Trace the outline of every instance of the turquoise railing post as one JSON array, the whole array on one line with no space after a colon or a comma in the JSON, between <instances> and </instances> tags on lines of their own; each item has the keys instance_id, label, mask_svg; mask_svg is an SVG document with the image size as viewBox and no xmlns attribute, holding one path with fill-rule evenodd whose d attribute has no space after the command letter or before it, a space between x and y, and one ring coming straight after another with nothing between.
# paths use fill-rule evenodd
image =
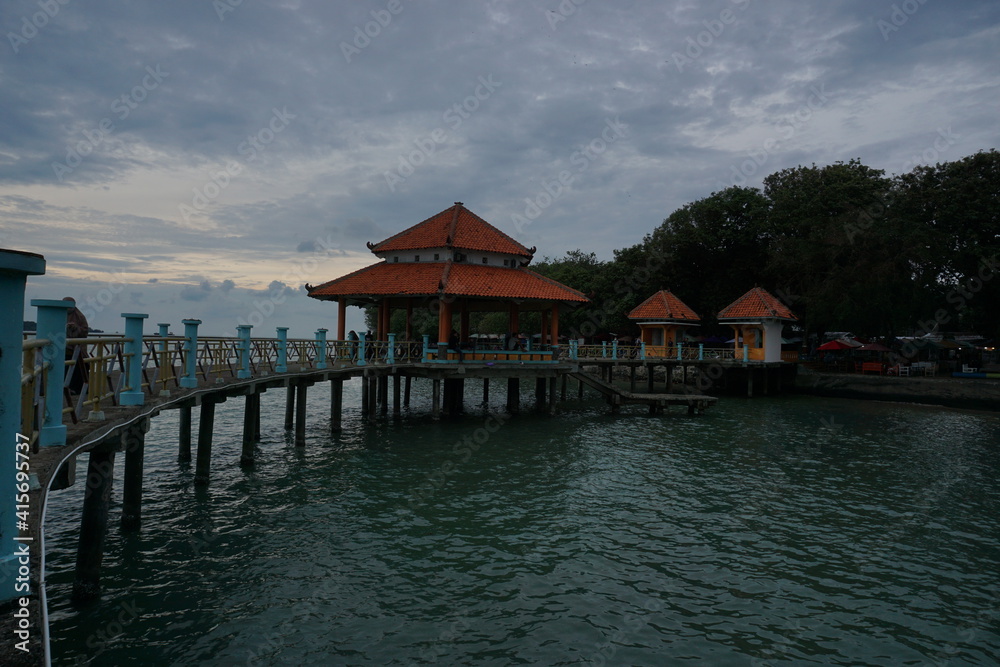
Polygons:
<instances>
[{"instance_id":1,"label":"turquoise railing post","mask_svg":"<svg viewBox=\"0 0 1000 667\"><path fill-rule=\"evenodd\" d=\"M239 355L239 369L237 372L237 379L248 379L251 377L250 368L250 340L252 325L246 324L241 324L236 327L239 340L239 345L238 349Z\"/></svg>"},{"instance_id":2,"label":"turquoise railing post","mask_svg":"<svg viewBox=\"0 0 1000 667\"><path fill-rule=\"evenodd\" d=\"M0 536L0 572L16 573L19 566L17 552L25 548L17 543L18 529L15 502L19 485L28 481L30 473L17 470L18 461L27 461L30 453L30 434L20 434L22 357L22 336L25 288L28 275L41 275L45 273L45 258L39 254L9 250L0 250L0 312L10 314L0 318L0 392L0 466ZM17 590L17 576L0 576L0 602L11 600L24 595ZM63 393L60 384L59 397Z\"/></svg>"},{"instance_id":3,"label":"turquoise railing post","mask_svg":"<svg viewBox=\"0 0 1000 667\"><path fill-rule=\"evenodd\" d=\"M388 333L388 343L387 358L386 356L387 363L391 365L395 363L395 343L396 333Z\"/></svg>"},{"instance_id":4,"label":"turquoise railing post","mask_svg":"<svg viewBox=\"0 0 1000 667\"><path fill-rule=\"evenodd\" d=\"M646 357L646 345L644 341L640 341L640 359L645 361Z\"/></svg>"},{"instance_id":5,"label":"turquoise railing post","mask_svg":"<svg viewBox=\"0 0 1000 667\"><path fill-rule=\"evenodd\" d=\"M144 405L144 396L142 389L143 321L149 314L127 313L120 314L125 320L125 337L124 352L127 358L125 371L126 375L125 384L130 391L122 391L119 398L119 404L123 406Z\"/></svg>"},{"instance_id":6,"label":"turquoise railing post","mask_svg":"<svg viewBox=\"0 0 1000 667\"><path fill-rule=\"evenodd\" d=\"M50 341L42 351L42 357L49 367L45 372L45 391L44 417L39 436L39 445L43 447L64 445L66 440L66 426L62 424L63 389L65 382L65 360L67 313L75 305L70 301L33 299L30 304L38 309L36 335L38 340L44 339ZM78 363L83 364L82 355Z\"/></svg>"},{"instance_id":7,"label":"turquoise railing post","mask_svg":"<svg viewBox=\"0 0 1000 667\"><path fill-rule=\"evenodd\" d=\"M362 333L359 334L358 347L358 354L357 365L362 366L366 365L366 334Z\"/></svg>"},{"instance_id":8,"label":"turquoise railing post","mask_svg":"<svg viewBox=\"0 0 1000 667\"><path fill-rule=\"evenodd\" d=\"M607 341L602 341L602 358L607 358Z\"/></svg>"},{"instance_id":9,"label":"turquoise railing post","mask_svg":"<svg viewBox=\"0 0 1000 667\"><path fill-rule=\"evenodd\" d=\"M172 359L170 359L168 352L168 343L166 339L169 335L169 323L157 323L159 329L158 336L163 339L160 344L160 349L162 361L161 363L172 364ZM168 397L172 394L164 382L159 393L159 397ZM161 365L160 372L161 376L165 371Z\"/></svg>"},{"instance_id":10,"label":"turquoise railing post","mask_svg":"<svg viewBox=\"0 0 1000 667\"><path fill-rule=\"evenodd\" d=\"M426 334L423 337L423 348L422 361L429 361L432 351L430 348L430 335Z\"/></svg>"},{"instance_id":11,"label":"turquoise railing post","mask_svg":"<svg viewBox=\"0 0 1000 667\"><path fill-rule=\"evenodd\" d=\"M743 360L744 362L748 362L749 358L749 347L746 343L743 347Z\"/></svg>"},{"instance_id":12,"label":"turquoise railing post","mask_svg":"<svg viewBox=\"0 0 1000 667\"><path fill-rule=\"evenodd\" d=\"M571 339L569 342L569 351L570 359L575 361L578 360L578 349L579 341L576 339Z\"/></svg>"},{"instance_id":13,"label":"turquoise railing post","mask_svg":"<svg viewBox=\"0 0 1000 667\"><path fill-rule=\"evenodd\" d=\"M704 345L703 343L699 343L699 347L698 360L701 361L704 359Z\"/></svg>"},{"instance_id":14,"label":"turquoise railing post","mask_svg":"<svg viewBox=\"0 0 1000 667\"><path fill-rule=\"evenodd\" d=\"M616 338L612 343L612 358L617 360L618 358L618 341Z\"/></svg>"},{"instance_id":15,"label":"turquoise railing post","mask_svg":"<svg viewBox=\"0 0 1000 667\"><path fill-rule=\"evenodd\" d=\"M326 336L329 329L321 328L316 331L317 347L316 369L323 369L327 368L327 341Z\"/></svg>"},{"instance_id":16,"label":"turquoise railing post","mask_svg":"<svg viewBox=\"0 0 1000 667\"><path fill-rule=\"evenodd\" d=\"M528 336L527 340L526 341L526 351L531 353L532 349L532 340L533 340L532 336Z\"/></svg>"},{"instance_id":17,"label":"turquoise railing post","mask_svg":"<svg viewBox=\"0 0 1000 667\"><path fill-rule=\"evenodd\" d=\"M682 344L678 342L676 345L676 358L678 361L682 360Z\"/></svg>"},{"instance_id":18,"label":"turquoise railing post","mask_svg":"<svg viewBox=\"0 0 1000 667\"><path fill-rule=\"evenodd\" d=\"M184 348L186 353L185 366L185 375L181 378L179 383L182 388L195 388L198 386L196 356L197 358L198 336L198 327L203 321L196 319L186 319L181 321L185 327L185 337L186 339Z\"/></svg>"},{"instance_id":19,"label":"turquoise railing post","mask_svg":"<svg viewBox=\"0 0 1000 667\"><path fill-rule=\"evenodd\" d=\"M276 327L276 332L278 341L277 354L277 361L275 371L279 373L283 373L287 372L287 335L288 327Z\"/></svg>"}]
</instances>

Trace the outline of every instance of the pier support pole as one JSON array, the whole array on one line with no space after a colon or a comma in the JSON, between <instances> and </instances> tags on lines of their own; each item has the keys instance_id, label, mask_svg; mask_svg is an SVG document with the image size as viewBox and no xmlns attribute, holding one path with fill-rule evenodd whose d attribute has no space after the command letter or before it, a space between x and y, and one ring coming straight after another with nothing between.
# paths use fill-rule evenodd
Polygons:
<instances>
[{"instance_id":1,"label":"pier support pole","mask_svg":"<svg viewBox=\"0 0 1000 667\"><path fill-rule=\"evenodd\" d=\"M107 447L90 451L85 495L84 499L72 597L74 602L81 603L93 600L100 596L100 570L103 557L103 547L106 535L112 489L115 452Z\"/></svg>"},{"instance_id":2,"label":"pier support pole","mask_svg":"<svg viewBox=\"0 0 1000 667\"><path fill-rule=\"evenodd\" d=\"M393 417L397 419L401 417L401 379L399 374L393 374Z\"/></svg>"},{"instance_id":3,"label":"pier support pole","mask_svg":"<svg viewBox=\"0 0 1000 667\"><path fill-rule=\"evenodd\" d=\"M520 380L516 377L510 377L507 382L507 387L506 408L508 413L513 415L519 413L520 391Z\"/></svg>"},{"instance_id":4,"label":"pier support pole","mask_svg":"<svg viewBox=\"0 0 1000 667\"><path fill-rule=\"evenodd\" d=\"M287 386L284 427L287 431L293 428L294 421L296 388L294 382L290 382Z\"/></svg>"},{"instance_id":5,"label":"pier support pole","mask_svg":"<svg viewBox=\"0 0 1000 667\"><path fill-rule=\"evenodd\" d=\"M255 463L254 446L256 441L254 408L254 398L259 395L251 393L247 395L245 399L243 428L242 441L242 450L240 460L240 466L251 466Z\"/></svg>"},{"instance_id":6,"label":"pier support pole","mask_svg":"<svg viewBox=\"0 0 1000 667\"><path fill-rule=\"evenodd\" d=\"M344 380L339 378L331 380L331 435L337 434L342 431L342 416L343 390Z\"/></svg>"},{"instance_id":7,"label":"pier support pole","mask_svg":"<svg viewBox=\"0 0 1000 667\"><path fill-rule=\"evenodd\" d=\"M143 481L144 449L144 437L149 427L147 420L143 419L132 424L126 428L122 436L122 442L125 454L125 460L123 478L123 504L121 520L121 528L126 531L139 530L141 523L141 512Z\"/></svg>"},{"instance_id":8,"label":"pier support pole","mask_svg":"<svg viewBox=\"0 0 1000 667\"><path fill-rule=\"evenodd\" d=\"M377 420L377 404L379 384L377 376L372 375L368 380L368 422L374 424Z\"/></svg>"},{"instance_id":9,"label":"pier support pole","mask_svg":"<svg viewBox=\"0 0 1000 667\"><path fill-rule=\"evenodd\" d=\"M253 394L254 418L254 442L258 444L261 440L261 392L257 392Z\"/></svg>"},{"instance_id":10,"label":"pier support pole","mask_svg":"<svg viewBox=\"0 0 1000 667\"><path fill-rule=\"evenodd\" d=\"M432 380L432 417L436 419L440 418L441 380L436 378Z\"/></svg>"},{"instance_id":11,"label":"pier support pole","mask_svg":"<svg viewBox=\"0 0 1000 667\"><path fill-rule=\"evenodd\" d=\"M209 482L212 442L213 438L215 409L216 404L215 400L205 399L201 406L198 434L198 442L194 482L195 486L207 486Z\"/></svg>"},{"instance_id":12,"label":"pier support pole","mask_svg":"<svg viewBox=\"0 0 1000 667\"><path fill-rule=\"evenodd\" d=\"M578 397L579 399L583 399L584 395L584 383L582 380L578 380Z\"/></svg>"},{"instance_id":13,"label":"pier support pole","mask_svg":"<svg viewBox=\"0 0 1000 667\"><path fill-rule=\"evenodd\" d=\"M560 400L564 403L566 401L567 393L567 383L568 385L567 375L563 374L561 377Z\"/></svg>"},{"instance_id":14,"label":"pier support pole","mask_svg":"<svg viewBox=\"0 0 1000 667\"><path fill-rule=\"evenodd\" d=\"M553 377L548 379L548 411L550 415L555 415L556 411L556 401L557 379Z\"/></svg>"},{"instance_id":15,"label":"pier support pole","mask_svg":"<svg viewBox=\"0 0 1000 667\"><path fill-rule=\"evenodd\" d=\"M482 405L484 408L489 406L489 397L490 383L489 378L483 378L483 390L482 394L483 396Z\"/></svg>"},{"instance_id":16,"label":"pier support pole","mask_svg":"<svg viewBox=\"0 0 1000 667\"><path fill-rule=\"evenodd\" d=\"M409 408L410 404L411 384L411 376L406 376L404 383L404 398L403 403L404 407Z\"/></svg>"},{"instance_id":17,"label":"pier support pole","mask_svg":"<svg viewBox=\"0 0 1000 667\"><path fill-rule=\"evenodd\" d=\"M181 462L189 462L192 458L191 454L192 428L192 410L190 405L186 405L180 408L179 421L179 445L178 460Z\"/></svg>"},{"instance_id":18,"label":"pier support pole","mask_svg":"<svg viewBox=\"0 0 1000 667\"><path fill-rule=\"evenodd\" d=\"M546 389L545 385L546 383L545 378L536 378L535 387L535 408L539 410L543 409L545 406L545 397Z\"/></svg>"},{"instance_id":19,"label":"pier support pole","mask_svg":"<svg viewBox=\"0 0 1000 667\"><path fill-rule=\"evenodd\" d=\"M294 439L295 446L300 447L305 447L306 415L306 404L307 386L305 382L300 382L296 388L295 432Z\"/></svg>"},{"instance_id":20,"label":"pier support pole","mask_svg":"<svg viewBox=\"0 0 1000 667\"><path fill-rule=\"evenodd\" d=\"M361 380L361 413L363 417L367 417L370 411L369 398L369 384L370 378L366 375L362 375Z\"/></svg>"},{"instance_id":21,"label":"pier support pole","mask_svg":"<svg viewBox=\"0 0 1000 667\"><path fill-rule=\"evenodd\" d=\"M753 373L751 368L747 366L746 370L747 384L747 397L753 398Z\"/></svg>"},{"instance_id":22,"label":"pier support pole","mask_svg":"<svg viewBox=\"0 0 1000 667\"><path fill-rule=\"evenodd\" d=\"M388 397L389 377L386 375L378 378L379 386L379 395L380 401L379 414L385 417L388 413Z\"/></svg>"}]
</instances>

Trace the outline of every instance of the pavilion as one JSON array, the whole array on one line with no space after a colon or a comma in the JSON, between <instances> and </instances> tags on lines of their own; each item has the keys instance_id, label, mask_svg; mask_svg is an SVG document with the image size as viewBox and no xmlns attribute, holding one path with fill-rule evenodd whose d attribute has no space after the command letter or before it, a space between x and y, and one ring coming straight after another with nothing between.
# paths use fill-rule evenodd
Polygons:
<instances>
[{"instance_id":1,"label":"pavilion","mask_svg":"<svg viewBox=\"0 0 1000 667\"><path fill-rule=\"evenodd\" d=\"M461 201L453 206L380 242L366 244L380 262L314 287L306 285L310 297L338 303L337 340L345 340L346 306L376 306L378 310L376 340L387 340L391 313L397 309L406 309L405 340L412 340L412 315L414 306L429 308L438 312L437 360L448 359L448 345L453 329L453 315L459 315L459 337L463 342L469 339L469 315L473 312L508 312L510 333L519 333L519 314L523 312L541 312L541 344L558 345L559 314L588 301L582 293L527 269L536 249L529 249L467 209Z\"/></svg>"},{"instance_id":2,"label":"pavilion","mask_svg":"<svg viewBox=\"0 0 1000 667\"><path fill-rule=\"evenodd\" d=\"M668 356L675 344L681 342L684 327L698 326L701 318L688 306L668 290L660 290L628 313L627 317L637 323L640 328L640 339L645 345L646 354L652 356Z\"/></svg>"},{"instance_id":3,"label":"pavilion","mask_svg":"<svg viewBox=\"0 0 1000 667\"><path fill-rule=\"evenodd\" d=\"M782 330L785 322L795 322L798 318L783 303L764 289L755 286L718 313L719 324L727 324L734 329L734 347L738 359L741 352L740 340L742 335L744 343L749 347L749 360L768 363L781 361Z\"/></svg>"}]
</instances>

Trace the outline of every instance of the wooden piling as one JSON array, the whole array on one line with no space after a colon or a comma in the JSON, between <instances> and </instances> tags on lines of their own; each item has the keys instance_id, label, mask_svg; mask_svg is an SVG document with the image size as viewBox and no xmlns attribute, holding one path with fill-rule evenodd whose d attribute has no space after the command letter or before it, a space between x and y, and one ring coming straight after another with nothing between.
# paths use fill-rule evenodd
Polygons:
<instances>
[{"instance_id":1,"label":"wooden piling","mask_svg":"<svg viewBox=\"0 0 1000 667\"><path fill-rule=\"evenodd\" d=\"M199 422L197 455L194 482L195 486L206 486L209 482L210 465L213 434L214 429L215 401L207 398L202 402Z\"/></svg>"},{"instance_id":2,"label":"wooden piling","mask_svg":"<svg viewBox=\"0 0 1000 667\"><path fill-rule=\"evenodd\" d=\"M561 377L561 385L560 400L564 403L567 399L567 385L568 383L567 374L563 374Z\"/></svg>"},{"instance_id":3,"label":"wooden piling","mask_svg":"<svg viewBox=\"0 0 1000 667\"><path fill-rule=\"evenodd\" d=\"M489 378L483 378L483 394L482 407L486 408L489 404L489 397L490 383Z\"/></svg>"},{"instance_id":4,"label":"wooden piling","mask_svg":"<svg viewBox=\"0 0 1000 667\"><path fill-rule=\"evenodd\" d=\"M242 443L242 449L240 461L240 465L245 466L253 466L255 457L254 455L255 431L254 404L255 394L250 393L245 398Z\"/></svg>"},{"instance_id":5,"label":"wooden piling","mask_svg":"<svg viewBox=\"0 0 1000 667\"><path fill-rule=\"evenodd\" d=\"M189 462L192 457L191 453L192 431L192 409L190 405L186 405L180 408L179 423L179 445L178 460L182 462Z\"/></svg>"},{"instance_id":6,"label":"wooden piling","mask_svg":"<svg viewBox=\"0 0 1000 667\"><path fill-rule=\"evenodd\" d=\"M343 390L344 380L339 378L331 380L331 435L342 432L342 416Z\"/></svg>"},{"instance_id":7,"label":"wooden piling","mask_svg":"<svg viewBox=\"0 0 1000 667\"><path fill-rule=\"evenodd\" d=\"M93 600L100 596L100 570L103 557L103 547L106 536L112 489L115 452L110 447L90 450L85 494L83 506L72 597L74 602L81 603Z\"/></svg>"},{"instance_id":8,"label":"wooden piling","mask_svg":"<svg viewBox=\"0 0 1000 667\"><path fill-rule=\"evenodd\" d=\"M550 415L554 415L556 412L556 402L557 380L555 376L548 379L548 411Z\"/></svg>"},{"instance_id":9,"label":"wooden piling","mask_svg":"<svg viewBox=\"0 0 1000 667\"><path fill-rule=\"evenodd\" d=\"M440 402L441 380L436 378L432 380L432 417L437 420L440 416Z\"/></svg>"},{"instance_id":10,"label":"wooden piling","mask_svg":"<svg viewBox=\"0 0 1000 667\"><path fill-rule=\"evenodd\" d=\"M520 396L520 379L516 377L510 377L507 381L506 411L512 415L518 414L519 410Z\"/></svg>"},{"instance_id":11,"label":"wooden piling","mask_svg":"<svg viewBox=\"0 0 1000 667\"><path fill-rule=\"evenodd\" d=\"M367 415L369 423L376 423L377 419L377 404L379 384L376 376L373 375L368 378L368 410Z\"/></svg>"},{"instance_id":12,"label":"wooden piling","mask_svg":"<svg viewBox=\"0 0 1000 667\"><path fill-rule=\"evenodd\" d=\"M261 392L256 392L253 394L254 418L254 442L258 444L261 440Z\"/></svg>"},{"instance_id":13,"label":"wooden piling","mask_svg":"<svg viewBox=\"0 0 1000 667\"><path fill-rule=\"evenodd\" d=\"M287 430L292 429L294 424L295 404L296 389L294 381L289 381L287 386L285 416L284 427Z\"/></svg>"},{"instance_id":14,"label":"wooden piling","mask_svg":"<svg viewBox=\"0 0 1000 667\"><path fill-rule=\"evenodd\" d=\"M385 417L388 413L388 393L389 379L387 375L383 375L378 378L379 410L379 414Z\"/></svg>"},{"instance_id":15,"label":"wooden piling","mask_svg":"<svg viewBox=\"0 0 1000 667\"><path fill-rule=\"evenodd\" d=\"M411 378L408 374L405 379L404 386L404 398L403 403L405 407L409 408L410 404L411 384Z\"/></svg>"},{"instance_id":16,"label":"wooden piling","mask_svg":"<svg viewBox=\"0 0 1000 667\"><path fill-rule=\"evenodd\" d=\"M535 380L535 408L538 410L542 410L545 406L546 382L545 378L540 377Z\"/></svg>"},{"instance_id":17,"label":"wooden piling","mask_svg":"<svg viewBox=\"0 0 1000 667\"><path fill-rule=\"evenodd\" d=\"M362 417L367 417L371 408L369 404L369 387L370 379L368 375L362 375L361 380L361 411Z\"/></svg>"},{"instance_id":18,"label":"wooden piling","mask_svg":"<svg viewBox=\"0 0 1000 667\"><path fill-rule=\"evenodd\" d=\"M301 381L296 388L296 408L295 423L294 444L298 447L305 447L306 418L306 406L307 384Z\"/></svg>"},{"instance_id":19,"label":"wooden piling","mask_svg":"<svg viewBox=\"0 0 1000 667\"><path fill-rule=\"evenodd\" d=\"M398 419L401 415L401 378L398 373L393 375L393 417Z\"/></svg>"},{"instance_id":20,"label":"wooden piling","mask_svg":"<svg viewBox=\"0 0 1000 667\"><path fill-rule=\"evenodd\" d=\"M130 531L139 529L141 522L141 512L143 481L144 439L149 423L143 419L133 423L126 428L122 435L122 442L125 453L125 464L124 464L121 526L123 530Z\"/></svg>"}]
</instances>

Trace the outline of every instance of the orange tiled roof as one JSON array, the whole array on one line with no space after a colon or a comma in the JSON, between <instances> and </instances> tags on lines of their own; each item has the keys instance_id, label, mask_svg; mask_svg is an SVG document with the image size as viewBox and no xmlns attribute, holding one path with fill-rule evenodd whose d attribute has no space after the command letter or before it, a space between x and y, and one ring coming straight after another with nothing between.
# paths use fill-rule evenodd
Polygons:
<instances>
[{"instance_id":1,"label":"orange tiled roof","mask_svg":"<svg viewBox=\"0 0 1000 667\"><path fill-rule=\"evenodd\" d=\"M799 319L783 303L764 289L759 287L754 287L718 313L718 320L731 319L741 320L771 318L794 320Z\"/></svg>"},{"instance_id":2,"label":"orange tiled roof","mask_svg":"<svg viewBox=\"0 0 1000 667\"><path fill-rule=\"evenodd\" d=\"M341 297L430 296L442 294L507 299L531 299L581 303L589 301L583 294L534 272L523 268L507 268L474 264L443 262L412 263L408 262L395 263L381 262L315 287L309 293L310 297L325 300Z\"/></svg>"},{"instance_id":3,"label":"orange tiled roof","mask_svg":"<svg viewBox=\"0 0 1000 667\"><path fill-rule=\"evenodd\" d=\"M700 317L677 297L668 290L661 290L650 297L627 314L628 319L671 320L690 321L695 322L700 321Z\"/></svg>"},{"instance_id":4,"label":"orange tiled roof","mask_svg":"<svg viewBox=\"0 0 1000 667\"><path fill-rule=\"evenodd\" d=\"M446 247L468 250L492 252L532 258L535 250L527 248L464 207L460 201L453 206L391 237L375 244L369 244L369 248L376 253Z\"/></svg>"}]
</instances>

